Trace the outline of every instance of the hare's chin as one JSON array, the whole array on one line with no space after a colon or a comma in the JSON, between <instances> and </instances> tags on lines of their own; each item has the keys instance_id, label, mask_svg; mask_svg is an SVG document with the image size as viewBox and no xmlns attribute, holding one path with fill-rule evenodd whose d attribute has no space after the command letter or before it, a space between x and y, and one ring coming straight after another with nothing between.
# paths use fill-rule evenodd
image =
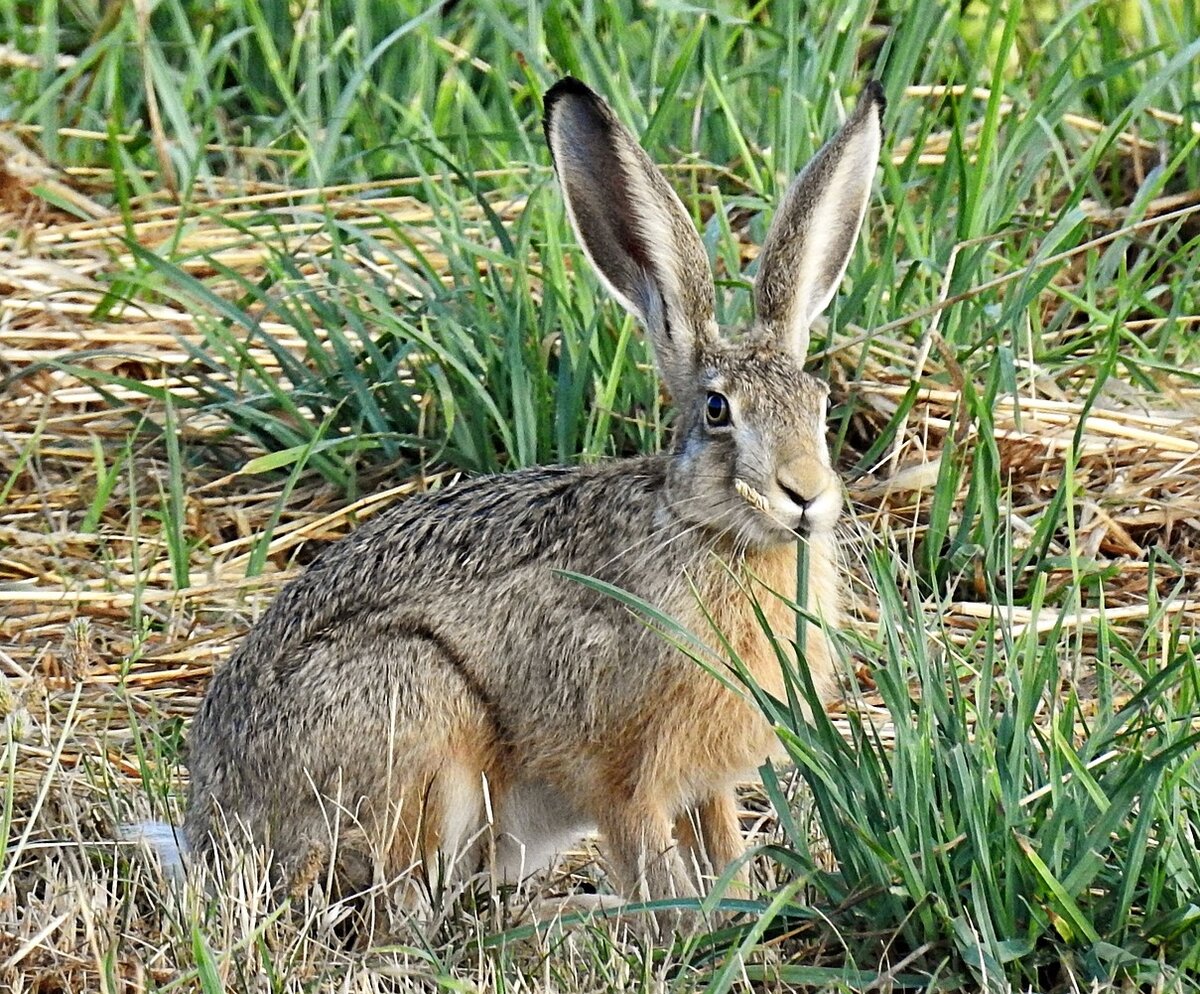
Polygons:
<instances>
[{"instance_id":1,"label":"hare's chin","mask_svg":"<svg viewBox=\"0 0 1200 994\"><path fill-rule=\"evenodd\" d=\"M785 532L793 541L797 539L807 539L829 534L832 530L824 520L813 519L807 516L781 517L784 527L780 529Z\"/></svg>"},{"instance_id":2,"label":"hare's chin","mask_svg":"<svg viewBox=\"0 0 1200 994\"><path fill-rule=\"evenodd\" d=\"M808 523L799 517L773 511L764 512L754 508L747 508L743 520L742 535L749 540L751 545L766 549L788 544L807 537L812 531Z\"/></svg>"}]
</instances>

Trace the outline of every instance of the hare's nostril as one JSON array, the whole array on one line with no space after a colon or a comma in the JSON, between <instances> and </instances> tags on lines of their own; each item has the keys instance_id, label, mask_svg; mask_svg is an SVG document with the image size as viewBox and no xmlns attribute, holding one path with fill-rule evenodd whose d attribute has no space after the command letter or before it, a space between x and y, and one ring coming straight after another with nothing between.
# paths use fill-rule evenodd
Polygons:
<instances>
[{"instance_id":1,"label":"hare's nostril","mask_svg":"<svg viewBox=\"0 0 1200 994\"><path fill-rule=\"evenodd\" d=\"M785 483L781 480L777 480L778 485L786 497L798 507L802 510L806 510L813 500L803 496L797 491Z\"/></svg>"}]
</instances>

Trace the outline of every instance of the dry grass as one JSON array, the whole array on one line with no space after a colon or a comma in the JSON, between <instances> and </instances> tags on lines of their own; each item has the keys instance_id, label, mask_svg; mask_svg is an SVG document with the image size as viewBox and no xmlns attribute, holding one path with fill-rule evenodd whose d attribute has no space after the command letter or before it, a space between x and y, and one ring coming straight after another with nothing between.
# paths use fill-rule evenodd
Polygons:
<instances>
[{"instance_id":1,"label":"dry grass","mask_svg":"<svg viewBox=\"0 0 1200 994\"><path fill-rule=\"evenodd\" d=\"M102 347L106 355L86 361L155 389L190 390L178 377L185 341L202 344L193 315L169 300L98 310L110 287L101 277L134 265L126 237L146 248L203 251L183 267L222 295L237 289L216 276L213 261L254 279L265 252L252 233L266 209L307 198L372 229L404 253L384 217L419 232L427 208L415 199L365 185L307 192L255 187L187 215L161 201L135 204L129 223L102 208L105 176L55 174L9 132L0 134L0 375L9 377L0 399L0 670L12 803L0 891L0 985L37 992L203 985L206 971L270 971L290 990L333 976L344 991L420 987L471 966L482 988L499 982L480 938L509 918L488 904L425 929L412 945L349 955L317 906L273 917L251 871L213 911L190 908L226 955L216 962L146 863L118 853L113 824L131 816L173 816L179 771L160 762L160 746L194 713L212 671L299 563L386 505L435 481L418 478L385 485L347 505L329 487L306 478L287 497L273 478L187 469L184 515L190 585L175 584L162 511L170 471L160 442L130 433L142 414L163 414L157 397L119 386L106 392L54 364L56 358ZM1164 625L1200 607L1200 390L1192 379L1154 371L1151 388L1110 379L1077 434L1090 384L1024 364L1018 370L1019 404L1003 398L994 405L992 438L1013 497L1003 512L1016 545L1029 539L1072 465L1074 528L1051 536L1051 585L1071 579L1071 552L1113 572L1105 587L1105 614L1114 629L1134 638L1151 616ZM876 473L852 482L858 535L910 550L925 532L932 490L948 443L960 453L984 442L963 412L961 373L940 340L935 309L917 345L893 328L866 340L847 330L831 343L843 388L860 401L859 429L866 436L895 416L914 381L922 388ZM970 646L995 608L987 596L987 576L963 575L956 598L942 612L948 639ZM633 979L599 974L624 960L597 953L606 940L585 932L569 939L579 988L608 989ZM294 247L299 266L324 251L323 224L280 206L271 233ZM528 943L528 972L511 985L557 987L544 946ZM1099 609L1084 608L1068 621L1082 636L1073 675L1086 671ZM1154 203L1140 227L1198 210L1195 192ZM180 416L186 441L212 440L220 429L212 419ZM262 575L247 575L255 543L278 511ZM1096 239L1123 232L1121 215L1092 210ZM90 531L79 527L111 473L117 474ZM46 203L35 184L89 217L84 221ZM868 634L877 616L863 592L857 623ZM1153 547L1173 559L1150 577L1147 550ZM932 162L944 152L945 137L934 135L921 157ZM303 356L303 344L281 325L267 328ZM772 826L750 806L746 821L768 835ZM363 269L390 265L387 257L353 259ZM1181 582L1185 591L1160 611L1157 602ZM511 219L522 204L497 201L494 208ZM1018 631L1030 618L1014 607L1008 620ZM274 356L262 349L253 355L270 368ZM1132 134L1125 143L1133 156L1142 148ZM433 236L421 251L437 259ZM464 200L464 219L479 208Z\"/></svg>"}]
</instances>

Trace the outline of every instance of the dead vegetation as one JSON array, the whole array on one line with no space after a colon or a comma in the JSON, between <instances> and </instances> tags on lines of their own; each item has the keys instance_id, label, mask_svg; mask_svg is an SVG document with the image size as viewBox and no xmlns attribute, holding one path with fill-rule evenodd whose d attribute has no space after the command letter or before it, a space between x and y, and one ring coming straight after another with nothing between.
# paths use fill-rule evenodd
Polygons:
<instances>
[{"instance_id":1,"label":"dead vegetation","mask_svg":"<svg viewBox=\"0 0 1200 994\"><path fill-rule=\"evenodd\" d=\"M179 771L164 763L146 728L175 737L193 714L211 672L298 564L394 500L444 480L437 477L383 481L368 495L347 504L331 487L306 477L285 499L280 479L195 466L186 468L182 531L188 543L185 587L170 554L165 503L170 471L160 436L131 430L145 418L162 423L161 391L191 397L178 369L189 358L181 343L203 346L194 315L168 298L112 303L112 276L135 264L130 243L185 258L180 267L219 295L235 288L220 278L220 266L253 277L266 251L253 232L269 218L271 239L290 247L300 265L325 250L322 220L288 204L313 203L394 239L395 223L417 232L428 208L391 182L316 190L285 190L265 184L187 210L162 201L137 203L127 219L108 211L104 175L55 173L9 132L0 132L0 650L0 705L13 790L0 899L0 980L14 990L48 992L116 986L130 991L202 974L202 947L183 953L194 966L179 968L152 895L160 885L141 862L115 858L113 823L132 814L173 815ZM969 460L977 445L994 446L1008 497L999 512L1016 548L1044 541L1049 586L1069 580L1073 561L1086 560L1105 578L1103 611L1113 631L1136 641L1147 623L1195 626L1200 609L1200 392L1195 378L1151 369L1142 383L1114 376L1091 401L1089 379L1019 363L1016 396L996 398L986 439L964 403L963 374L937 331L938 314L957 302L947 294L937 308L870 335L843 328L828 346L841 388L857 405L856 436L869 439L900 412L914 382L920 387L887 452L851 486L857 540L911 550L923 540L943 459ZM304 944L306 921L263 919L249 891L233 900L218 927L246 937L242 968L255 961L251 939L267 935L297 983L319 972L317 960L345 955L325 929L325 945ZM988 597L988 576L967 569L940 611L947 639L973 645L997 610ZM1200 211L1200 195L1191 191L1157 200L1134 221L1090 207L1097 243ZM1099 602L1065 617L1010 607L1004 620L1012 629L1060 624L1079 630L1083 654L1063 677L1079 676L1094 649ZM346 968L346 990L429 975L429 963L409 949ZM1045 534L1039 522L1061 489L1070 485L1073 528ZM181 411L180 436L196 446L222 437L213 418ZM469 952L491 914L449 937ZM868 636L878 616L862 587L857 623ZM140 389L84 377L68 366L121 374ZM260 575L248 569L257 544L276 514ZM303 356L303 345L284 324L264 329ZM947 138L934 134L920 160L938 162ZM113 960L113 932L140 937ZM505 220L517 217L522 203L496 201L492 206ZM367 269L390 264L364 253L352 262ZM970 473L952 474L960 507ZM268 349L250 349L268 369L277 359ZM1076 322L1060 336L1084 335L1090 329ZM1071 121L1086 136L1095 122ZM1194 329L1200 314L1176 319ZM1146 150L1129 135L1130 154Z\"/></svg>"}]
</instances>

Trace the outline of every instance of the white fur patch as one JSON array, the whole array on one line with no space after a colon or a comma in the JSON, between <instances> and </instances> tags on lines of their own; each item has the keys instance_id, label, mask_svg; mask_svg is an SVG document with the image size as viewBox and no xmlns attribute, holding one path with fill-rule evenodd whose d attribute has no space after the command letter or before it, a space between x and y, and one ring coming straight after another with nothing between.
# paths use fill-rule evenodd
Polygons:
<instances>
[{"instance_id":1,"label":"white fur patch","mask_svg":"<svg viewBox=\"0 0 1200 994\"><path fill-rule=\"evenodd\" d=\"M566 796L548 784L538 781L526 781L518 784L511 790L500 821L496 826L496 871L499 879L508 883L517 883L534 874L551 867L560 854L578 843L581 838L595 829L588 819L572 805Z\"/></svg>"},{"instance_id":2,"label":"white fur patch","mask_svg":"<svg viewBox=\"0 0 1200 994\"><path fill-rule=\"evenodd\" d=\"M186 876L186 860L188 853L188 846L179 829L172 823L157 821L120 824L116 830L119 841L142 845L151 850L158 858L164 875L171 883L181 884Z\"/></svg>"},{"instance_id":3,"label":"white fur patch","mask_svg":"<svg viewBox=\"0 0 1200 994\"><path fill-rule=\"evenodd\" d=\"M843 232L852 228L856 236L864 218L881 149L881 134L877 115L872 114L861 131L848 142L828 184L817 201L806 226L806 243L800 271L796 277L796 305L793 312L802 322L806 333L813 320L827 308L841 282L857 239L844 240ZM830 257L844 253L833 279L828 279L827 268Z\"/></svg>"}]
</instances>

